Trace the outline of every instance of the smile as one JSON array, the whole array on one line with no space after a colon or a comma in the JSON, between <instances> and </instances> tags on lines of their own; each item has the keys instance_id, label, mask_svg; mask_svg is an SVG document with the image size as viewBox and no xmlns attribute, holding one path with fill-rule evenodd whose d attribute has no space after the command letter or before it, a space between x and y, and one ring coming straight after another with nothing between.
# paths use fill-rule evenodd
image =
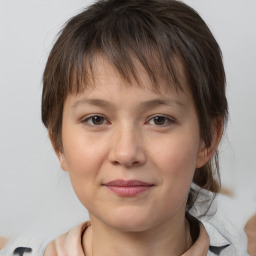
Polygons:
<instances>
[{"instance_id":1,"label":"smile","mask_svg":"<svg viewBox=\"0 0 256 256\"><path fill-rule=\"evenodd\" d=\"M148 183L137 180L126 180L128 181L122 180L114 180L103 185L107 188L119 196L124 197L133 197L137 195L147 191L151 189L153 185Z\"/></svg>"}]
</instances>

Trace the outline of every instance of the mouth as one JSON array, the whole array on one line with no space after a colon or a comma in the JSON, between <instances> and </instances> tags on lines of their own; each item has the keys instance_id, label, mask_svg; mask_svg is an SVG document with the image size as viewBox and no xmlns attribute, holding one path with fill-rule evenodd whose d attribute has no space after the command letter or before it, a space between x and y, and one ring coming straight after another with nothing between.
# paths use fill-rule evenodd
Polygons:
<instances>
[{"instance_id":1,"label":"mouth","mask_svg":"<svg viewBox=\"0 0 256 256\"><path fill-rule=\"evenodd\" d=\"M121 197L133 197L150 190L154 185L149 183L138 180L114 180L103 185L105 186L105 187L113 192L117 195Z\"/></svg>"}]
</instances>

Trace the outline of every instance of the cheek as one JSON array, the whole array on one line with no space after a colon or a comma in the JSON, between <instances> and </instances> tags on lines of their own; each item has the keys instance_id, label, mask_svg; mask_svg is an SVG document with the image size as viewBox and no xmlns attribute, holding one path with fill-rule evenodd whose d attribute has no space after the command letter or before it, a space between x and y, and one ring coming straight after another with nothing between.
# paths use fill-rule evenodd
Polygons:
<instances>
[{"instance_id":1,"label":"cheek","mask_svg":"<svg viewBox=\"0 0 256 256\"><path fill-rule=\"evenodd\" d=\"M102 144L98 144L96 139L91 137L86 137L76 136L75 134L70 136L70 139L66 138L64 148L66 148L65 155L66 162L68 167L69 176L74 190L78 198L81 202L87 209L91 209L92 205L93 205L95 200L99 200L97 190L98 185L101 183L100 176L101 169L105 158L106 145Z\"/></svg>"},{"instance_id":2,"label":"cheek","mask_svg":"<svg viewBox=\"0 0 256 256\"><path fill-rule=\"evenodd\" d=\"M161 186L161 200L164 204L160 202L156 202L155 207L162 210L162 212L168 215L171 214L175 214L175 212L185 208L188 194L194 174L196 164L197 154L197 144L187 138L183 137L177 140L174 138L168 141L163 142L161 146L156 147L156 151L152 154L156 156L154 164L160 175L159 181Z\"/></svg>"},{"instance_id":3,"label":"cheek","mask_svg":"<svg viewBox=\"0 0 256 256\"><path fill-rule=\"evenodd\" d=\"M155 141L154 145L151 149L150 153L152 156L151 158L155 160L156 165L158 165L163 171L168 173L170 169L177 174L181 174L182 172L195 171L199 147L199 139L193 139L189 136L181 136L179 137L175 136L171 136L161 140Z\"/></svg>"},{"instance_id":4,"label":"cheek","mask_svg":"<svg viewBox=\"0 0 256 256\"><path fill-rule=\"evenodd\" d=\"M168 194L182 193L183 195L188 190L192 181L196 166L197 157L199 144L199 139L191 139L191 136L184 136L184 133L182 137L174 136L155 144L154 150L152 150L151 155L156 157L153 157L154 164L161 173L161 182L164 186L165 190L168 190Z\"/></svg>"},{"instance_id":5,"label":"cheek","mask_svg":"<svg viewBox=\"0 0 256 256\"><path fill-rule=\"evenodd\" d=\"M63 143L65 159L67 168L73 188L77 196L82 203L86 206L88 206L84 203L89 201L95 195L93 195L95 187L94 185L100 184L101 180L99 174L101 172L101 168L105 160L106 152L106 142L101 140L95 136L91 135L89 136L75 130L68 129L66 126L64 131L63 129Z\"/></svg>"},{"instance_id":6,"label":"cheek","mask_svg":"<svg viewBox=\"0 0 256 256\"><path fill-rule=\"evenodd\" d=\"M106 146L102 140L100 141L101 143L97 142L100 140L96 135L89 136L85 134L74 131L70 131L67 129L63 138L63 145L65 152L65 157L68 168L68 172L81 176L86 176L90 173L93 174L97 170L104 160L106 150Z\"/></svg>"}]
</instances>

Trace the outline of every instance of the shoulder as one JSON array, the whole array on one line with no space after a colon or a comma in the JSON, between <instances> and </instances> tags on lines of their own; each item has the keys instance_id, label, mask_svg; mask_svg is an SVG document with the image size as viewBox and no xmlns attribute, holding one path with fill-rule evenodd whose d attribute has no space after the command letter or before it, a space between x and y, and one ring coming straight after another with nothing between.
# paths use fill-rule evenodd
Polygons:
<instances>
[{"instance_id":1,"label":"shoulder","mask_svg":"<svg viewBox=\"0 0 256 256\"><path fill-rule=\"evenodd\" d=\"M210 246L209 250L214 254L211 255L230 256L244 256L248 255L247 250L247 240L246 236L243 231L238 230L234 225L232 225L228 219L219 218L219 216L215 216L208 220L201 220L208 234L210 241Z\"/></svg>"},{"instance_id":2,"label":"shoulder","mask_svg":"<svg viewBox=\"0 0 256 256\"><path fill-rule=\"evenodd\" d=\"M90 224L88 221L77 226L69 231L65 233L53 240L51 239L41 239L35 236L31 237L32 236L26 237L20 237L16 239L11 240L3 250L0 250L0 256L55 256L78 255L84 255L81 243L81 238L84 231Z\"/></svg>"},{"instance_id":3,"label":"shoulder","mask_svg":"<svg viewBox=\"0 0 256 256\"><path fill-rule=\"evenodd\" d=\"M68 232L60 236L51 242L46 248L44 254L44 256L55 256L76 255L84 255L84 254L81 241L84 231L91 225L90 222L86 222L79 225L72 229Z\"/></svg>"},{"instance_id":4,"label":"shoulder","mask_svg":"<svg viewBox=\"0 0 256 256\"><path fill-rule=\"evenodd\" d=\"M202 189L198 197L199 202L196 202L194 209L189 212L200 221L204 226L208 234L210 241L210 247L208 255L229 256L247 256L247 239L246 234L230 221L230 219L223 210L221 206L219 208L218 195L210 205L201 204L203 200L208 199L212 197L212 193L208 191ZM210 206L210 209L205 216L205 207L208 209Z\"/></svg>"},{"instance_id":5,"label":"shoulder","mask_svg":"<svg viewBox=\"0 0 256 256\"><path fill-rule=\"evenodd\" d=\"M61 256L68 255L69 246L67 244L69 240L70 236L70 233L76 229L77 229L77 227L68 232L63 234L54 240L49 243L46 248L44 252L43 256Z\"/></svg>"},{"instance_id":6,"label":"shoulder","mask_svg":"<svg viewBox=\"0 0 256 256\"><path fill-rule=\"evenodd\" d=\"M49 238L43 237L34 232L30 234L24 234L12 237L5 246L1 251L0 249L0 256L43 256L44 251L47 246L52 239L53 238ZM53 253L51 256L55 256Z\"/></svg>"},{"instance_id":7,"label":"shoulder","mask_svg":"<svg viewBox=\"0 0 256 256\"><path fill-rule=\"evenodd\" d=\"M21 256L30 255L32 256L33 249L29 247L17 247L13 249L7 248L1 248L0 252L0 256Z\"/></svg>"}]
</instances>

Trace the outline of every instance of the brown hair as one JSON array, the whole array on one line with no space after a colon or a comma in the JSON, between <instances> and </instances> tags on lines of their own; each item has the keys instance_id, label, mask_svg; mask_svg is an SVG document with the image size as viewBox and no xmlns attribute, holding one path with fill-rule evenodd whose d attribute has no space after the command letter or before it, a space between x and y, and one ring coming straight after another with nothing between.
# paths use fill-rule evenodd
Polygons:
<instances>
[{"instance_id":1,"label":"brown hair","mask_svg":"<svg viewBox=\"0 0 256 256\"><path fill-rule=\"evenodd\" d=\"M42 112L42 121L49 130L57 150L62 150L61 132L63 104L68 94L79 93L87 86L92 75L94 61L98 52L107 58L125 80L138 79L138 70L136 70L136 63L140 64L144 69L152 82L153 89L157 89L159 79L163 79L169 88L182 89L180 82L180 63L187 82L186 82L192 93L198 116L201 137L207 147L210 147L212 140L212 121L218 119L225 122L228 113L225 92L225 75L220 48L206 24L194 9L179 1L167 0L100 0L69 20L61 32L49 56L43 77ZM218 186L214 179L214 175L219 176L218 156L217 151L214 157L204 166L196 170L193 181L199 186L214 192L218 191ZM193 204L193 197L191 192L187 205L189 209Z\"/></svg>"}]
</instances>

